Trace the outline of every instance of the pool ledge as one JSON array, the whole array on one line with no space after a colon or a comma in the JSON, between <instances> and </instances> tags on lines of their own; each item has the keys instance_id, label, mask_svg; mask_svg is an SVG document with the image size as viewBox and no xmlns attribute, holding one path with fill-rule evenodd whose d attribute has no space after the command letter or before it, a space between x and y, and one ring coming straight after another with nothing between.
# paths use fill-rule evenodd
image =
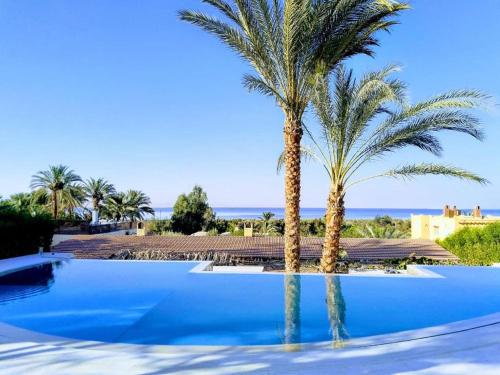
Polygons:
<instances>
[{"instance_id":1,"label":"pool ledge","mask_svg":"<svg viewBox=\"0 0 500 375\"><path fill-rule=\"evenodd\" d=\"M56 253L52 252L50 253L36 254L0 260L0 276L4 275L4 274L18 271L36 266L54 262L55 261L62 261L67 260L73 258L73 255L69 253Z\"/></svg>"},{"instance_id":2,"label":"pool ledge","mask_svg":"<svg viewBox=\"0 0 500 375\"><path fill-rule=\"evenodd\" d=\"M430 374L468 374L475 370L482 374L500 374L500 360L497 355L500 348L500 313L479 318L411 331L350 340L339 343L327 342L304 344L257 346L181 346L121 344L74 340L42 334L0 323L0 358L5 374L18 374L29 369L30 374L47 373L49 369L58 370L65 368L80 373L95 373L107 367L107 374L168 373L197 374L201 372L211 374L233 374L250 372L254 374L274 374L291 373L296 374L329 373L333 367L339 374L378 373L382 374L421 369L425 369Z\"/></svg>"},{"instance_id":3,"label":"pool ledge","mask_svg":"<svg viewBox=\"0 0 500 375\"><path fill-rule=\"evenodd\" d=\"M424 266L414 265L407 265L407 273L392 274L388 273L363 273L363 272L348 274L335 274L335 276L344 277L371 277L409 278L444 278L444 276ZM273 275L283 275L283 272L264 272L260 270L253 271L250 267L243 267L239 270L237 265L234 270L223 270L213 271L214 266L212 261L201 261L188 272L193 273L216 274L244 274ZM292 273L292 275L323 276L326 274L318 273L307 273Z\"/></svg>"}]
</instances>

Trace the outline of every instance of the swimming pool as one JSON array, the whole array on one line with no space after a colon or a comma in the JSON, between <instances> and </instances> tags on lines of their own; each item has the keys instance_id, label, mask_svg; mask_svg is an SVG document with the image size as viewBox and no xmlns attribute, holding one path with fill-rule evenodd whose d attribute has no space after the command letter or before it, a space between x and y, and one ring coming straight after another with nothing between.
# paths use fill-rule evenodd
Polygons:
<instances>
[{"instance_id":1,"label":"swimming pool","mask_svg":"<svg viewBox=\"0 0 500 375\"><path fill-rule=\"evenodd\" d=\"M0 322L45 334L75 339L119 343L185 345L263 345L343 340L428 327L500 312L500 269L487 267L434 266L425 268L444 276L440 278L326 276L317 275L241 274L190 273L197 262L100 261L96 260L71 260L34 267L0 277Z\"/></svg>"}]
</instances>

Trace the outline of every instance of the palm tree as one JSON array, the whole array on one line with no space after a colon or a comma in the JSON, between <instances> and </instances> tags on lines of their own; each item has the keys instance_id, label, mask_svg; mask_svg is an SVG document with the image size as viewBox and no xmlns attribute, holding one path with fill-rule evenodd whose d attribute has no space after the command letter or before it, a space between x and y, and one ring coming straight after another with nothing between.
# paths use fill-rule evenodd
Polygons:
<instances>
[{"instance_id":1,"label":"palm tree","mask_svg":"<svg viewBox=\"0 0 500 375\"><path fill-rule=\"evenodd\" d=\"M10 196L8 201L11 206L18 211L30 211L31 208L33 203L33 195L30 193L18 193Z\"/></svg>"},{"instance_id":2,"label":"palm tree","mask_svg":"<svg viewBox=\"0 0 500 375\"><path fill-rule=\"evenodd\" d=\"M141 191L135 190L128 190L125 194L125 202L127 206L127 218L132 222L139 220L143 220L145 214L154 214L154 209L150 207L151 201L149 197Z\"/></svg>"},{"instance_id":3,"label":"palm tree","mask_svg":"<svg viewBox=\"0 0 500 375\"><path fill-rule=\"evenodd\" d=\"M73 199L76 192L75 185L82 179L66 166L62 165L55 166L49 166L49 169L44 171L40 171L32 177L31 186L32 189L40 189L48 194L52 208L52 212L54 219L57 219L59 212L59 205L65 201L67 203Z\"/></svg>"},{"instance_id":4,"label":"palm tree","mask_svg":"<svg viewBox=\"0 0 500 375\"><path fill-rule=\"evenodd\" d=\"M261 233L267 236L268 235L276 233L277 229L271 222L271 221L275 215L274 213L270 212L264 212L263 211L261 219L260 217L261 223Z\"/></svg>"},{"instance_id":5,"label":"palm tree","mask_svg":"<svg viewBox=\"0 0 500 375\"><path fill-rule=\"evenodd\" d=\"M102 202L106 200L110 196L116 193L114 186L106 180L102 178L95 179L91 178L84 182L83 186L83 190L86 196L92 203L92 208L95 210L100 211L101 206Z\"/></svg>"},{"instance_id":6,"label":"palm tree","mask_svg":"<svg viewBox=\"0 0 500 375\"><path fill-rule=\"evenodd\" d=\"M320 162L328 174L330 181L330 188L327 202L326 229L321 265L322 272L334 272L339 250L340 234L345 213L344 200L346 191L352 186L371 179L381 177L389 177L406 179L421 175L445 175L474 181L483 184L486 180L470 172L453 166L425 163L402 166L366 178L354 179L362 166L374 160L378 160L389 153L412 146L439 156L443 148L435 135L437 132L450 131L464 133L480 140L483 136L478 120L464 111L476 108L485 96L477 91L465 90L452 91L414 105L407 104L405 85L390 75L398 68L393 66L378 72L366 74L359 82L353 78L352 71L348 71L341 65L335 70L335 88L330 95L327 79L318 81L313 98L315 113L321 126L321 138L316 137L306 128L307 133L312 143L312 147L302 147L303 156ZM283 154L279 162L280 167L283 163Z\"/></svg>"},{"instance_id":7,"label":"palm tree","mask_svg":"<svg viewBox=\"0 0 500 375\"><path fill-rule=\"evenodd\" d=\"M378 44L374 34L380 30L388 30L395 22L391 19L409 6L405 4L388 0L354 0L350 1L330 0L234 0L230 2L223 0L202 0L214 8L224 17L225 21L219 20L203 13L185 10L180 12L180 18L198 26L217 37L247 61L255 70L257 75L244 75L244 85L249 89L273 97L284 112L285 215L285 259L287 272L298 272L300 268L300 146L303 132L302 117L310 101L313 77L317 75L326 76L343 60L357 54L372 55L372 47Z\"/></svg>"},{"instance_id":8,"label":"palm tree","mask_svg":"<svg viewBox=\"0 0 500 375\"><path fill-rule=\"evenodd\" d=\"M151 202L149 197L146 196L143 192L135 190L128 190L130 191L117 193L110 196L106 199L103 209L103 216L116 221L130 221L131 223L143 219L145 214L154 214L154 210L150 206Z\"/></svg>"},{"instance_id":9,"label":"palm tree","mask_svg":"<svg viewBox=\"0 0 500 375\"><path fill-rule=\"evenodd\" d=\"M103 217L113 221L119 222L125 219L127 214L127 208L126 204L125 193L120 192L114 194L110 196L106 199L102 208L102 213Z\"/></svg>"},{"instance_id":10,"label":"palm tree","mask_svg":"<svg viewBox=\"0 0 500 375\"><path fill-rule=\"evenodd\" d=\"M356 230L362 238L374 238L395 239L399 239L408 237L405 233L392 226L385 226L381 227L373 226L367 224L356 228Z\"/></svg>"}]
</instances>

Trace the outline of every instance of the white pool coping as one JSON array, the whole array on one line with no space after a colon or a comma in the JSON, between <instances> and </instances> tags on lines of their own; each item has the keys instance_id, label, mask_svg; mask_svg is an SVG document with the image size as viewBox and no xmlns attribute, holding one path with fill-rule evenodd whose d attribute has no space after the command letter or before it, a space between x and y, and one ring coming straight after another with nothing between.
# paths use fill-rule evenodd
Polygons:
<instances>
[{"instance_id":1,"label":"white pool coping","mask_svg":"<svg viewBox=\"0 0 500 375\"><path fill-rule=\"evenodd\" d=\"M43 334L0 323L0 374L72 374L76 373L91 374L95 373L118 374L162 374L166 373L187 374L321 374L325 373L346 374L372 373L377 374L397 373L402 374L414 373L425 374L500 374L500 313L478 318L434 327L350 340L339 343L325 342L288 345L248 346L179 346L120 344L75 340ZM68 255L55 254L42 256L36 255L0 261L0 274L58 260L65 260ZM201 262L191 272L207 272L212 262ZM436 277L432 275L418 275L412 277Z\"/></svg>"}]
</instances>

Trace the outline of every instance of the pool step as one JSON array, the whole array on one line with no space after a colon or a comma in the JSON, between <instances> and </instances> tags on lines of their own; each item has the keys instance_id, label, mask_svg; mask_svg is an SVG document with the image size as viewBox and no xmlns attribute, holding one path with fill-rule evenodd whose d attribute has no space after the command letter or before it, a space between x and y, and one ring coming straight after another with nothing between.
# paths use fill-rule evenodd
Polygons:
<instances>
[{"instance_id":1,"label":"pool step","mask_svg":"<svg viewBox=\"0 0 500 375\"><path fill-rule=\"evenodd\" d=\"M261 273L265 270L263 266L213 266L212 268L212 272L227 273Z\"/></svg>"}]
</instances>

